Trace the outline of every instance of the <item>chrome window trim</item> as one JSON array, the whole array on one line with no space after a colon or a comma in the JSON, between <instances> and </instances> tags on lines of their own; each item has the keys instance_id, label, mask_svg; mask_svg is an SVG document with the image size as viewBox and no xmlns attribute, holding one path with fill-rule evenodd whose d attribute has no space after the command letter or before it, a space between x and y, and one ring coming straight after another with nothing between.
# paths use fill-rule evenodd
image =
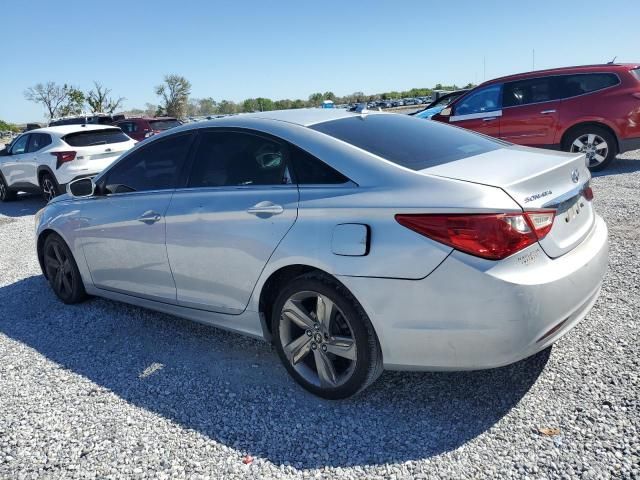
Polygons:
<instances>
[{"instance_id":1,"label":"chrome window trim","mask_svg":"<svg viewBox=\"0 0 640 480\"><path fill-rule=\"evenodd\" d=\"M491 111L460 115L453 115L449 117L449 122L455 122L467 120L480 119L494 117L502 117L502 109L498 110Z\"/></svg>"}]
</instances>

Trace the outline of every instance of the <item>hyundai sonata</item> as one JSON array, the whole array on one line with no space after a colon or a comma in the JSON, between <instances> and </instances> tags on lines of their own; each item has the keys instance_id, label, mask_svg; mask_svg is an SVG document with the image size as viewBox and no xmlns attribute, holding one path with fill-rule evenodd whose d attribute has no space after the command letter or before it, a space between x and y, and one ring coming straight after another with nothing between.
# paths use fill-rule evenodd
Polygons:
<instances>
[{"instance_id":1,"label":"hyundai sonata","mask_svg":"<svg viewBox=\"0 0 640 480\"><path fill-rule=\"evenodd\" d=\"M515 146L456 127L394 114L312 109L239 115L177 127L139 144L96 178L78 180L37 214L37 252L43 272L57 296L65 303L77 303L90 294L154 309L272 341L289 374L306 389L325 398L345 398L367 387L385 369L420 370L486 369L512 363L550 346L585 317L597 298L608 259L607 227L594 210L584 153L566 154Z\"/></svg>"}]
</instances>

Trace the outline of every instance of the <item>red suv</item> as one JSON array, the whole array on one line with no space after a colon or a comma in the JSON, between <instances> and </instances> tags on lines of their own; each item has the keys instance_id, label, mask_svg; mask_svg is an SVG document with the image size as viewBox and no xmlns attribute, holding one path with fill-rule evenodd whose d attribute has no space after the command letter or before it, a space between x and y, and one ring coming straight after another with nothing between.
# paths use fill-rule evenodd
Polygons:
<instances>
[{"instance_id":1,"label":"red suv","mask_svg":"<svg viewBox=\"0 0 640 480\"><path fill-rule=\"evenodd\" d=\"M640 148L640 64L608 64L600 65L570 67L525 73L499 78L483 83L456 100L432 119L473 130L517 144L586 153L590 169L600 170L606 167L618 153Z\"/></svg>"},{"instance_id":2,"label":"red suv","mask_svg":"<svg viewBox=\"0 0 640 480\"><path fill-rule=\"evenodd\" d=\"M141 141L148 137L174 127L181 125L181 122L175 118L171 117L155 117L151 118L140 117L136 118L129 118L113 123L120 128L130 137L138 141Z\"/></svg>"}]
</instances>

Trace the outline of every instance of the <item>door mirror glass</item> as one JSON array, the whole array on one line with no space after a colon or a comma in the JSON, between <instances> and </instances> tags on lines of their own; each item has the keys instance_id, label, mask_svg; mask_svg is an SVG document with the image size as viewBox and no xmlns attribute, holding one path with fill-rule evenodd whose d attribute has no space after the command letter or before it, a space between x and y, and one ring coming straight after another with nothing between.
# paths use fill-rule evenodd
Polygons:
<instances>
[{"instance_id":1,"label":"door mirror glass","mask_svg":"<svg viewBox=\"0 0 640 480\"><path fill-rule=\"evenodd\" d=\"M82 178L70 182L67 186L67 192L74 197L79 198L89 197L94 195L95 189L95 184L91 178Z\"/></svg>"}]
</instances>

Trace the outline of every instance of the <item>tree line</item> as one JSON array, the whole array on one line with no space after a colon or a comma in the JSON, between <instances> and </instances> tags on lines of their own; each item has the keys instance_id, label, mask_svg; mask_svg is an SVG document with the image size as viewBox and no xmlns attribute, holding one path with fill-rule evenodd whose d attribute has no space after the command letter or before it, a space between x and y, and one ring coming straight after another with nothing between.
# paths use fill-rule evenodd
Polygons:
<instances>
[{"instance_id":1,"label":"tree line","mask_svg":"<svg viewBox=\"0 0 640 480\"><path fill-rule=\"evenodd\" d=\"M337 96L332 91L311 93L307 99L284 99L274 100L262 97L250 98L237 102L225 99L218 101L211 97L201 98L191 98L191 84L185 77L175 74L165 75L162 83L153 89L160 101L156 104L146 103L144 109L136 108L122 113L130 115L161 116L165 115L174 117L201 116L312 107L316 107L326 100L330 100L337 104L346 104L403 98L423 97L431 94L433 90L456 90L460 88L456 85L447 85L437 84L432 88L415 88L405 91L393 91L374 94L366 94L360 91L344 96ZM29 87L24 93L26 99L43 105L47 119L80 114L88 110L92 113L115 113L122 105L126 98L111 96L111 90L96 82L91 90L84 92L78 88L68 84L59 85L54 82L45 82ZM464 88L470 88L475 85L469 83Z\"/></svg>"}]
</instances>

